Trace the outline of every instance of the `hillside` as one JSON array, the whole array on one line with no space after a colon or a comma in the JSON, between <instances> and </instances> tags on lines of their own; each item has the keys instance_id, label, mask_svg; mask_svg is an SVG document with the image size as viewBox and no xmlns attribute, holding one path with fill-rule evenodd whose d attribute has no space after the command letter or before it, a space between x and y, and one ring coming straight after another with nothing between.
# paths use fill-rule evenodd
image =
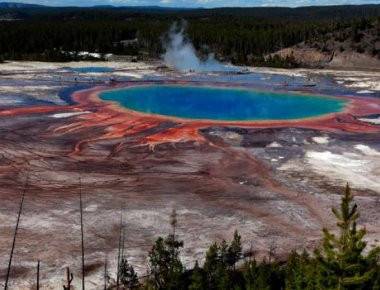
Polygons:
<instances>
[{"instance_id":1,"label":"hillside","mask_svg":"<svg viewBox=\"0 0 380 290\"><path fill-rule=\"evenodd\" d=\"M316 67L340 67L351 68L349 67L379 69L380 67L380 26L378 21L370 22L363 21L360 25L347 27L333 33L326 33L325 35L309 41L301 42L291 47L282 49L274 53L270 54L267 58L274 58L277 56L283 59L290 59L297 64L301 66Z\"/></svg>"}]
</instances>

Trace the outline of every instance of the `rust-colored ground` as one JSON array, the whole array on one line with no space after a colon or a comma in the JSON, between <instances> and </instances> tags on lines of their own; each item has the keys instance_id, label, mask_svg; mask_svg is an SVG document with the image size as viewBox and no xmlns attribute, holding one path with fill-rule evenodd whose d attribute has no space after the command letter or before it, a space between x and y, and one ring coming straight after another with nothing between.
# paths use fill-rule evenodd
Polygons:
<instances>
[{"instance_id":1,"label":"rust-colored ground","mask_svg":"<svg viewBox=\"0 0 380 290\"><path fill-rule=\"evenodd\" d=\"M379 151L380 126L356 120L358 116L379 113L380 100L363 98L351 100L350 107L340 114L292 122L233 123L188 121L136 114L99 101L96 96L100 88L75 93L74 98L79 103L73 106L20 108L0 111L0 195L1 199L0 218L0 275L4 277L16 218L21 189L28 174L30 181L17 240L11 280L13 289L22 288L29 289L34 280L36 261L41 259L43 284L58 290L65 275L64 268L69 265L76 275L75 282L79 284L80 264L79 192L78 183L81 176L83 193L87 279L89 289L96 289L102 278L102 267L107 253L111 273L114 277L118 235L119 211L123 208L126 231L126 252L141 274L146 271L147 253L156 237L169 233L169 215L172 209L177 209L179 224L178 235L186 242L182 257L188 267L197 259L202 260L206 248L212 241L231 237L236 228L242 234L246 251L251 247L259 258L266 255L271 244L275 244L277 255L281 257L294 248L310 248L319 242L322 226L333 226L329 207L338 202L343 183L334 183L327 177L317 173L308 165L305 151L331 150L338 155L352 150L355 144L366 144ZM363 214L361 220L368 228L370 244L380 237L378 191L353 187ZM54 113L87 112L86 114L54 119ZM313 141L315 136L329 139L331 143L322 145ZM281 169L291 162L303 168L288 170Z\"/></svg>"}]
</instances>

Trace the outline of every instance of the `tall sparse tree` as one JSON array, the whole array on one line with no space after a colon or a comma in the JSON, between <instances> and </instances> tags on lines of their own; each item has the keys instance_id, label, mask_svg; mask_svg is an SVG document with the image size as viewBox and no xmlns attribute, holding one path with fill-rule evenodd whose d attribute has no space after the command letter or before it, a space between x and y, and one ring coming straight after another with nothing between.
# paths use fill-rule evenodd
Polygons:
<instances>
[{"instance_id":1,"label":"tall sparse tree","mask_svg":"<svg viewBox=\"0 0 380 290\"><path fill-rule=\"evenodd\" d=\"M233 239L231 243L228 248L228 257L227 262L229 266L235 268L236 263L241 259L242 255L242 250L241 237L238 233L237 230L235 230Z\"/></svg>"},{"instance_id":2,"label":"tall sparse tree","mask_svg":"<svg viewBox=\"0 0 380 290\"><path fill-rule=\"evenodd\" d=\"M171 215L171 219L172 233L165 238L159 237L156 241L153 247L149 253L150 279L153 285L157 289L181 289L183 285L181 280L181 276L185 270L179 257L180 250L183 246L183 241L177 240L175 233L177 222L175 210Z\"/></svg>"},{"instance_id":3,"label":"tall sparse tree","mask_svg":"<svg viewBox=\"0 0 380 290\"><path fill-rule=\"evenodd\" d=\"M324 272L325 279L324 282L326 288L347 289L371 289L373 285L372 279L376 273L377 260L380 254L380 247L375 247L365 256L363 252L368 244L363 240L366 233L366 228L357 229L357 221L359 214L357 204L351 205L353 198L349 185L347 185L341 201L340 210L334 207L332 211L337 220L337 225L339 229L339 236L335 235L325 228L323 230L324 237L322 251L316 249L315 255L320 266Z\"/></svg>"}]
</instances>

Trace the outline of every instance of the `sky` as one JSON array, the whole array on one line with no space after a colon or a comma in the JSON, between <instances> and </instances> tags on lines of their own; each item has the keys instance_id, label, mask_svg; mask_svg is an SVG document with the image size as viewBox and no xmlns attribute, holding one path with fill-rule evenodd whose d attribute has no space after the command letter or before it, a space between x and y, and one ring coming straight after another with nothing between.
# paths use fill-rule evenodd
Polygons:
<instances>
[{"instance_id":1,"label":"sky","mask_svg":"<svg viewBox=\"0 0 380 290\"><path fill-rule=\"evenodd\" d=\"M207 8L216 7L257 7L280 6L297 7L302 6L325 5L361 4L380 4L380 0L78 0L13 0L3 0L5 1L47 5L50 6L84 6L103 5L126 6L137 6L154 5L170 7L203 7Z\"/></svg>"}]
</instances>

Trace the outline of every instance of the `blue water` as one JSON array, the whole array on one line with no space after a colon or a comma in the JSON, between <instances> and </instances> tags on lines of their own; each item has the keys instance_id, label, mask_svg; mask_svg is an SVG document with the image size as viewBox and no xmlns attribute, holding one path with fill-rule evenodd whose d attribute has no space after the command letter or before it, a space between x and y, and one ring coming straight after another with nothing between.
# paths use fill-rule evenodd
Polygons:
<instances>
[{"instance_id":1,"label":"blue water","mask_svg":"<svg viewBox=\"0 0 380 290\"><path fill-rule=\"evenodd\" d=\"M72 97L73 93L80 90L84 90L92 87L89 85L74 85L76 86L72 86L65 88L61 89L58 93L58 96L69 105L73 105L77 103L73 101Z\"/></svg>"},{"instance_id":2,"label":"blue water","mask_svg":"<svg viewBox=\"0 0 380 290\"><path fill-rule=\"evenodd\" d=\"M125 108L144 113L155 114L170 116L189 119L201 119L235 121L260 120L285 120L312 117L340 111L344 108L347 102L340 99L290 93L259 92L250 90L212 87L179 86L167 85L157 85L155 86L145 86L125 88L121 90L107 91L100 93L100 99L108 101L115 101Z\"/></svg>"},{"instance_id":3,"label":"blue water","mask_svg":"<svg viewBox=\"0 0 380 290\"><path fill-rule=\"evenodd\" d=\"M71 71L76 72L84 73L103 72L111 72L115 70L113 68L103 67L81 67L79 68L72 68Z\"/></svg>"}]
</instances>

